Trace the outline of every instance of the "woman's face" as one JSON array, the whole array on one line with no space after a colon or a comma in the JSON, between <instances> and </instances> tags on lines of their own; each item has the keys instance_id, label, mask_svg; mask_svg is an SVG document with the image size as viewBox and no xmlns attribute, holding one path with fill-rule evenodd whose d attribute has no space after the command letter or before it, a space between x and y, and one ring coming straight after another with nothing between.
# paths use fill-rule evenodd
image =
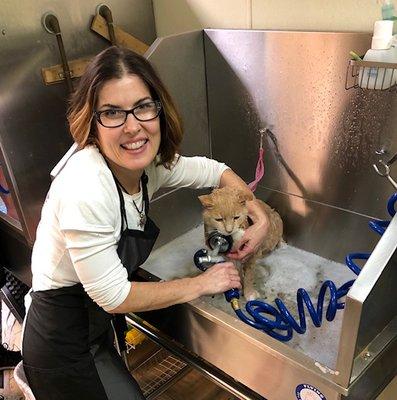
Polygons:
<instances>
[{"instance_id":1,"label":"woman's face","mask_svg":"<svg viewBox=\"0 0 397 400\"><path fill-rule=\"evenodd\" d=\"M113 128L106 128L96 121L99 144L102 152L108 159L119 167L136 172L140 172L146 168L154 159L158 152L161 138L159 117L149 121L142 122L137 120L134 115L130 112L125 123L119 127ZM129 110L137 106L153 100L149 90L145 83L137 75L125 75L121 78L107 81L99 91L97 100L96 111L111 110L118 109L125 110Z\"/></svg>"}]
</instances>

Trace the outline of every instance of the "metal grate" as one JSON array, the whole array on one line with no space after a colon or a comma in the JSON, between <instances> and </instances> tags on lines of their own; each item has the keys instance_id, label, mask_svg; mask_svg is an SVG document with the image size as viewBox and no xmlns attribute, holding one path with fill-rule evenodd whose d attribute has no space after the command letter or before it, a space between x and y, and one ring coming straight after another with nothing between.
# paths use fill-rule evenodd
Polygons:
<instances>
[{"instance_id":1,"label":"metal grate","mask_svg":"<svg viewBox=\"0 0 397 400\"><path fill-rule=\"evenodd\" d=\"M155 395L159 394L159 391L162 392L178 377L179 377L189 368L188 365L171 354L166 350L162 348L142 363L131 372L137 381L143 392L145 397L153 399Z\"/></svg>"}]
</instances>

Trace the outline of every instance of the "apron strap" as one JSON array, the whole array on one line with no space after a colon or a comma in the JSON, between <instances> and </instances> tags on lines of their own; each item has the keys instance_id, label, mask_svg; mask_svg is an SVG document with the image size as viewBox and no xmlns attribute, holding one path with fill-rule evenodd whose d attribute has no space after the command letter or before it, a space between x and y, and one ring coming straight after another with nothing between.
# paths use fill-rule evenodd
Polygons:
<instances>
[{"instance_id":1,"label":"apron strap","mask_svg":"<svg viewBox=\"0 0 397 400\"><path fill-rule=\"evenodd\" d=\"M149 213L149 200L147 186L148 181L148 177L145 172L144 170L143 173L141 177L142 187L143 194L143 198L145 210L146 217Z\"/></svg>"},{"instance_id":2,"label":"apron strap","mask_svg":"<svg viewBox=\"0 0 397 400\"><path fill-rule=\"evenodd\" d=\"M115 176L112 171L112 173L116 186L119 197L120 204L121 222L121 234L124 230L124 224L125 222L125 226L128 230L128 224L126 215L124 198L122 192L121 188L121 184L120 184Z\"/></svg>"}]
</instances>

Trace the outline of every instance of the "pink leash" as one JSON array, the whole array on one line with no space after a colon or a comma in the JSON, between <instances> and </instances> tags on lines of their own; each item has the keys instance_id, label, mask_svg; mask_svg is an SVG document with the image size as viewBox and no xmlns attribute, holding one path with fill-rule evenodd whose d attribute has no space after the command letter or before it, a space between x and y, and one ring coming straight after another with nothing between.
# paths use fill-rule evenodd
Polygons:
<instances>
[{"instance_id":1,"label":"pink leash","mask_svg":"<svg viewBox=\"0 0 397 400\"><path fill-rule=\"evenodd\" d=\"M264 162L263 158L264 156L263 141L263 137L266 131L266 129L262 129L258 132L260 132L260 144L258 158L255 174L255 179L251 182L248 185L253 193L256 189L258 184L264 175Z\"/></svg>"}]
</instances>

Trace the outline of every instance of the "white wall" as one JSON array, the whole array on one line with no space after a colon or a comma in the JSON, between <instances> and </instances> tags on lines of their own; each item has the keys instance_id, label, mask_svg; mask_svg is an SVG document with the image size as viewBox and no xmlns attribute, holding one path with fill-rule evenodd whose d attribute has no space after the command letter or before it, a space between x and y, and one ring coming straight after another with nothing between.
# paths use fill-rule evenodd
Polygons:
<instances>
[{"instance_id":1,"label":"white wall","mask_svg":"<svg viewBox=\"0 0 397 400\"><path fill-rule=\"evenodd\" d=\"M376 0L152 0L153 2L158 36L164 36L176 33L203 28L227 28L260 29L302 30L333 31L372 31L374 21L381 18L381 9Z\"/></svg>"}]
</instances>

